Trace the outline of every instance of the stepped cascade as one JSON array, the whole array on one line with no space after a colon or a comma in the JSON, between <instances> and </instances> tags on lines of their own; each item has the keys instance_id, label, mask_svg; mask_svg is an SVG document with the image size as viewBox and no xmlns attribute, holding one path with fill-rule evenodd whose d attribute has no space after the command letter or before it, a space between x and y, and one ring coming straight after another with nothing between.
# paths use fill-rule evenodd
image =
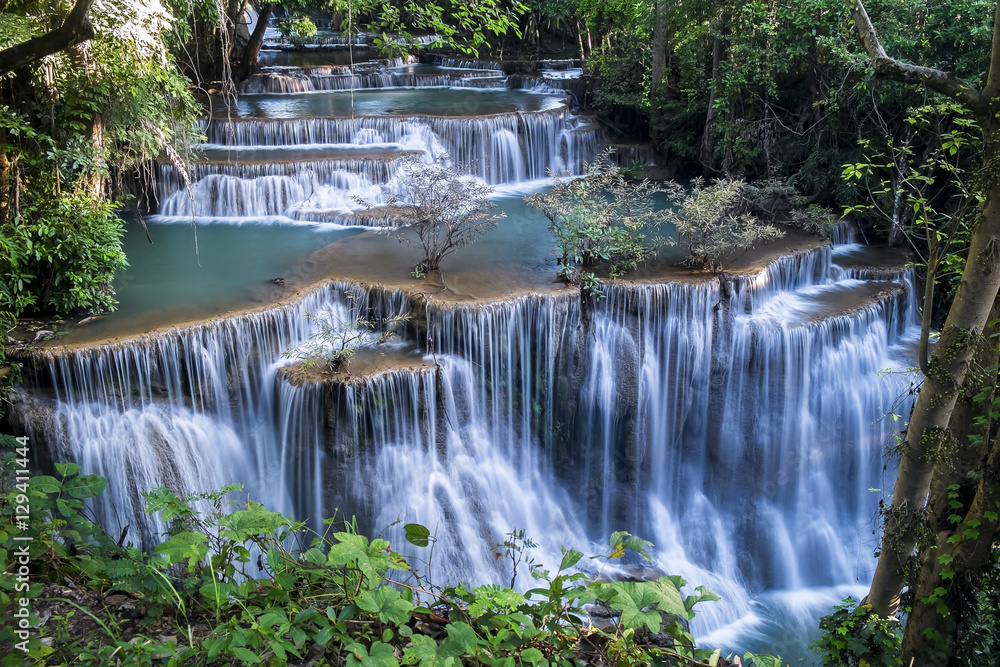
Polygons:
<instances>
[{"instance_id":1,"label":"stepped cascade","mask_svg":"<svg viewBox=\"0 0 1000 667\"><path fill-rule=\"evenodd\" d=\"M892 413L905 413L906 379L879 370L903 366L916 327L910 270L900 270L891 280L861 281L833 261L854 249L847 246L774 262L756 275L736 277L724 297L716 280L611 287L585 312L575 291L529 295L485 305L429 304L420 327L409 326L386 353L399 362L367 375L338 382L295 382L282 352L308 340L316 325L307 312L345 323L375 313L382 317L411 314L412 304L406 294L342 283L319 287L295 304L119 345L52 353L20 411L22 421L56 458L72 459L113 480L98 514L112 525L144 525L149 544L164 527L144 522L136 490L165 483L182 491L213 488L238 479L267 504L312 522L337 510L356 514L367 529L380 530L398 518L432 526L440 538L437 576L500 584L506 576L489 551L514 526L543 537L551 559L559 545L594 548L610 530L626 529L662 544L657 566L729 594L728 606L699 616L697 629L706 634L753 614L746 601L766 590L828 589L864 581L872 564L870 544L861 539L878 501L868 488L882 486L882 449L893 433Z\"/></svg>"},{"instance_id":2,"label":"stepped cascade","mask_svg":"<svg viewBox=\"0 0 1000 667\"><path fill-rule=\"evenodd\" d=\"M795 615L794 592L816 590L825 603L869 580L873 564L871 530L885 476L882 452L899 428L891 415L908 413L908 367L919 319L912 269L878 263L846 228L836 230L833 245L820 244L727 274L609 282L600 298L583 299L576 288L557 288L487 300L454 301L359 281L321 281L279 306L100 345L55 348L36 355L14 415L52 460L74 460L111 481L95 512L112 535L129 523L148 548L166 528L142 514L141 491L160 485L191 493L243 481L250 495L317 528L336 511L375 533L398 520L422 523L438 536L433 578L507 584L511 576L493 550L512 529L522 529L540 544L537 557L551 566L562 546L598 553L612 530L627 530L655 542L655 568L716 590L725 602L703 606L693 630L706 639L738 647L765 631L767 615ZM495 63L445 61L433 72L276 68L248 81L240 105L205 122L208 144L185 180L170 164L160 165L157 223L338 225L376 227L392 223L358 202L385 203L404 159L432 160L445 153L490 185L526 187L552 171L579 173L603 139L593 124L572 114L563 96L509 90ZM377 345L346 373L322 380L304 372L289 351L309 343L323 318L342 331L358 320L395 321L393 340ZM571 63L551 63L551 80L576 76ZM644 148L632 145L627 160L649 161ZM428 114L429 92L446 112ZM403 539L398 525L386 531L391 542ZM471 85L496 81L496 90Z\"/></svg>"}]
</instances>

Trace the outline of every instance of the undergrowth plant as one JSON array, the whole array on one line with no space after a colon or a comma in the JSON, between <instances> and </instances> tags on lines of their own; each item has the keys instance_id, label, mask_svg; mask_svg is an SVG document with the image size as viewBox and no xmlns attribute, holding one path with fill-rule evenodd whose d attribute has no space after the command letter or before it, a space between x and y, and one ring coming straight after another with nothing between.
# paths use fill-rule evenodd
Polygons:
<instances>
[{"instance_id":1,"label":"undergrowth plant","mask_svg":"<svg viewBox=\"0 0 1000 667\"><path fill-rule=\"evenodd\" d=\"M825 666L868 667L894 667L901 664L899 657L902 640L902 627L895 617L883 618L874 612L869 604L860 604L855 598L847 598L835 608L833 613L822 618L819 626L823 633L813 644L814 650L821 655Z\"/></svg>"},{"instance_id":2,"label":"undergrowth plant","mask_svg":"<svg viewBox=\"0 0 1000 667\"><path fill-rule=\"evenodd\" d=\"M17 537L29 537L30 586L17 591L14 577L4 577L0 594L0 612L10 619L24 596L30 604L30 636L22 645L13 627L0 630L0 652L4 665L21 664L25 653L38 664L125 665L326 665L370 667L488 665L504 666L647 665L725 665L719 653L697 648L688 629L697 603L719 599L703 586L685 596L686 581L666 575L642 581L608 581L603 568L630 551L649 561L649 543L622 531L612 534L606 553L591 557L598 564L582 573L583 552L565 549L555 571L543 569L527 553L533 543L521 530L507 534L501 553L536 583L525 592L493 585L436 586L424 576L436 539L420 524L404 525L405 542L395 545L357 533L356 524L326 520L323 534L308 531L305 525L253 502L231 500L239 485L215 492L179 495L163 487L146 494L146 512L161 515L169 530L151 554L112 538L86 516L85 500L103 491L105 479L83 474L75 463L56 464L56 476L34 476L22 482L8 473L27 466L21 451L5 453L5 484L0 502L0 564L7 571L16 564ZM122 592L142 610L137 629L127 625L99 601ZM93 593L95 605L46 598L46 585L53 582ZM749 656L744 664L780 665L780 660ZM62 601L71 611L47 617L52 603ZM82 618L92 622L93 631L83 634L73 628ZM30 505L30 521L18 526L16 515ZM395 549L418 550L406 556ZM598 626L595 615L609 620Z\"/></svg>"}]
</instances>

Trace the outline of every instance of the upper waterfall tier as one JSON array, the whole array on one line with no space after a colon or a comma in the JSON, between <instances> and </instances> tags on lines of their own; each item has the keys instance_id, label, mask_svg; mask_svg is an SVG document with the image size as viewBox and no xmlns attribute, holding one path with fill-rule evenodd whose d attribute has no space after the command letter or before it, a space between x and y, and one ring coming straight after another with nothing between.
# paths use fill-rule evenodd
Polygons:
<instances>
[{"instance_id":1,"label":"upper waterfall tier","mask_svg":"<svg viewBox=\"0 0 1000 667\"><path fill-rule=\"evenodd\" d=\"M437 89L431 90L413 89L359 90L352 93L341 89L330 91L299 94L263 94L242 96L236 104L218 111L216 118L294 119L369 116L414 116L475 117L517 112L530 113L561 108L565 106L558 97L505 90L470 89Z\"/></svg>"},{"instance_id":2,"label":"upper waterfall tier","mask_svg":"<svg viewBox=\"0 0 1000 667\"><path fill-rule=\"evenodd\" d=\"M296 70L291 69L261 72L250 77L241 84L242 94L290 94L323 91L341 91L394 88L455 87L495 88L502 89L506 87L505 78L500 74L482 70L458 71L440 68L410 67L395 69L380 69L373 71L358 71L333 67L327 68L307 68Z\"/></svg>"},{"instance_id":3,"label":"upper waterfall tier","mask_svg":"<svg viewBox=\"0 0 1000 667\"><path fill-rule=\"evenodd\" d=\"M409 154L423 155L426 161L443 154L489 184L517 183L544 178L550 172L580 173L584 162L595 159L598 149L598 128L583 124L560 107L545 111L508 113L481 117L390 116L269 120L215 120L205 126L209 142L204 155L207 161L193 165L191 192L182 191L183 181L170 164L161 167L161 215L174 216L245 217L280 216L309 221L306 211L348 213L363 207L357 199L378 203L386 197L378 186L391 180L396 168L391 161Z\"/></svg>"}]
</instances>

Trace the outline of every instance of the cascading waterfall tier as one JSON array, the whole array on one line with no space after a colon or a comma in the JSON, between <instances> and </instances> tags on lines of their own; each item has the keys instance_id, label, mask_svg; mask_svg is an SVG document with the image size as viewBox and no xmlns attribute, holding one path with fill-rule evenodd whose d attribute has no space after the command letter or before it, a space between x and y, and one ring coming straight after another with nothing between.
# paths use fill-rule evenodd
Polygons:
<instances>
[{"instance_id":1,"label":"cascading waterfall tier","mask_svg":"<svg viewBox=\"0 0 1000 667\"><path fill-rule=\"evenodd\" d=\"M108 477L109 486L95 510L103 525L114 534L130 523L146 545L153 545L166 527L145 518L139 493L164 484L180 494L208 491L236 481L245 484L250 494L283 511L294 513L312 495L300 487L306 469L288 470L288 448L293 445L315 451L321 442L292 437L287 429L288 417L275 411L279 404L277 370L291 361L281 355L307 341L317 330L316 317L328 317L335 325L369 318L372 312L404 317L411 307L402 293L364 290L349 284L336 283L316 289L294 304L112 345L49 354L38 359L29 392L31 398L18 406L13 417L39 442L49 443L49 456L55 460L76 460L90 472Z\"/></svg>"},{"instance_id":2,"label":"cascading waterfall tier","mask_svg":"<svg viewBox=\"0 0 1000 667\"><path fill-rule=\"evenodd\" d=\"M339 72L329 68L311 68L297 71L265 72L253 75L241 84L241 91L245 94L277 93L284 94L323 91L343 91L388 88L457 87L488 87L505 88L504 77L492 75L489 70L476 74L415 74L392 71L388 69L366 72Z\"/></svg>"},{"instance_id":3,"label":"cascading waterfall tier","mask_svg":"<svg viewBox=\"0 0 1000 667\"><path fill-rule=\"evenodd\" d=\"M189 189L172 164L159 165L160 216L181 219L196 217L258 219L271 217L314 222L347 221L368 202L377 205L388 200L384 187L398 174L398 159L419 154L426 160L447 153L453 161L490 184L508 184L544 178L549 171L580 173L585 161L593 160L598 151L598 128L578 122L561 108L537 113L513 113L482 117L380 117L268 120L214 121L204 127L210 143L205 150L218 159L192 165ZM346 159L337 154L351 152L353 157Z\"/></svg>"},{"instance_id":4,"label":"cascading waterfall tier","mask_svg":"<svg viewBox=\"0 0 1000 667\"><path fill-rule=\"evenodd\" d=\"M853 248L828 246L779 258L757 272L659 284L611 283L600 298L582 302L578 291L569 289L487 303L429 302L414 310L404 293L336 284L315 290L295 304L130 343L62 353L44 358L18 416L54 459L72 459L111 479L111 493L95 511L112 527L142 520L137 492L161 484L191 492L241 480L270 506L314 523L337 508L377 531L396 520L423 522L441 538L436 577L495 583L505 581L490 550L509 530L522 528L549 549L538 557L556 559L559 545L594 551L611 530L629 530L658 544L657 567L722 592L727 604L705 607L694 628L701 635L754 616L748 601L765 591L844 586L869 577L871 545L863 540L879 500L868 489L884 487L881 449L897 430L891 414L906 414L909 388L905 376L881 371L906 365L906 348L917 330L911 269L899 268L863 281L835 261ZM405 314L419 318L406 326L385 370L325 381L291 382L284 352L310 338L317 326L305 314L318 313L340 322ZM146 523L147 542L164 528Z\"/></svg>"},{"instance_id":5,"label":"cascading waterfall tier","mask_svg":"<svg viewBox=\"0 0 1000 667\"><path fill-rule=\"evenodd\" d=\"M512 113L481 117L366 117L358 118L216 121L207 127L206 133L210 144L234 146L292 146L308 144L345 145L399 144L407 148L423 147L433 140L458 163L477 165L473 171L492 183L515 182L520 174L497 172L496 166L504 162L516 162L522 165L524 179L532 180L545 177L546 170L580 172L582 160L593 159L593 155L567 155L566 135L576 128L576 122L564 108L532 113ZM496 136L510 137L514 143L496 142ZM596 130L589 128L593 133L596 147Z\"/></svg>"}]
</instances>

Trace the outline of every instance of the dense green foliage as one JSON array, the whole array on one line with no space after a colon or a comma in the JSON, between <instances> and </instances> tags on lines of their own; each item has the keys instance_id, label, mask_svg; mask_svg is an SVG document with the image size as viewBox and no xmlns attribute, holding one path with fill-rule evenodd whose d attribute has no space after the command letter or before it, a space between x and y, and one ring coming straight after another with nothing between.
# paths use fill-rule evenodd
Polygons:
<instances>
[{"instance_id":1,"label":"dense green foliage","mask_svg":"<svg viewBox=\"0 0 1000 667\"><path fill-rule=\"evenodd\" d=\"M192 138L196 108L185 80L179 75L164 42L174 20L154 6L124 3L115 8L96 7L92 10L97 39L49 56L33 65L0 77L0 244L5 252L0 253L0 310L17 315L24 312L102 311L114 307L111 276L127 264L121 249L122 222L115 213L125 193L121 186L168 146L185 144ZM0 48L50 28L47 4L25 3L17 11L0 14Z\"/></svg>"},{"instance_id":2,"label":"dense green foliage","mask_svg":"<svg viewBox=\"0 0 1000 667\"><path fill-rule=\"evenodd\" d=\"M437 587L423 575L432 557L434 538L425 527L412 523L403 528L411 555L406 558L384 539L367 539L350 524L327 521L324 535L311 535L302 524L254 503L228 500L240 487L182 497L162 488L146 494L146 513L159 514L170 530L150 554L112 539L85 517L84 501L104 491L106 479L81 473L78 464L56 464L56 475L17 479L12 472L28 465L16 443L5 443L3 488L0 497L0 568L28 562L22 588L14 576L0 581L0 610L8 619L27 612L32 627L38 626L38 613L52 603L68 603L72 613L47 619L40 629L44 636L19 637L13 624L0 629L3 664L21 664L20 643L39 664L126 665L279 665L305 661L315 665L456 667L460 664L570 666L598 660L619 666L718 664L719 653L697 649L687 628L697 603L718 598L702 586L686 598L679 590L687 584L677 576L645 581L605 581L600 576L607 564L631 551L649 560L648 543L626 533L613 533L608 552L588 567L597 577L577 571L586 560L579 551L566 550L554 573L536 565L527 550L534 546L522 531L512 531L496 551L510 562L514 586L519 564L534 584L527 592L491 585ZM115 592L127 594L142 611L139 628L126 632L120 620L102 604L91 609L70 600L46 600L46 582L67 582L105 597ZM583 605L596 605L615 619L602 629L592 626ZM73 615L92 619L94 631L85 635L73 630ZM747 656L748 663L763 667L781 664L776 658ZM25 514L30 506L30 519L19 527L14 516Z\"/></svg>"},{"instance_id":3,"label":"dense green foliage","mask_svg":"<svg viewBox=\"0 0 1000 667\"><path fill-rule=\"evenodd\" d=\"M287 39L293 44L300 47L309 42L314 37L317 32L317 28L313 22L307 18L299 18L295 19L288 19L277 22L278 29L283 39Z\"/></svg>"},{"instance_id":4,"label":"dense green foliage","mask_svg":"<svg viewBox=\"0 0 1000 667\"><path fill-rule=\"evenodd\" d=\"M620 168L612 165L604 154L596 162L586 165L584 178L575 179L566 178L558 181L549 191L530 195L525 198L526 203L542 212L549 220L549 230L554 237L561 279L573 282L582 277L585 286L594 285L595 278L589 271L580 276L580 267L606 266L612 279L620 277L656 250L656 246L672 241L669 237L657 237L657 241L647 243L647 233L652 232L668 218L669 213L656 207L652 196L665 190L649 181L634 183L628 181Z\"/></svg>"},{"instance_id":5,"label":"dense green foliage","mask_svg":"<svg viewBox=\"0 0 1000 667\"><path fill-rule=\"evenodd\" d=\"M825 616L820 620L820 628L824 633L812 646L823 658L823 665L831 667L863 667L894 667L901 664L899 657L902 637L901 623L895 618L884 619L872 612L870 605L859 604L854 598L848 598L837 606L832 614Z\"/></svg>"},{"instance_id":6,"label":"dense green foliage","mask_svg":"<svg viewBox=\"0 0 1000 667\"><path fill-rule=\"evenodd\" d=\"M894 218L869 207L879 187L840 178L843 167L882 155L890 157L908 145L917 164L940 142L937 127L945 128L963 118L953 105L930 124L898 122L912 109L945 101L935 93L877 79L852 29L843 1L824 0L784 3L773 0L692 2L594 2L590 0L540 0L530 4L529 20L547 25L554 35L565 29L579 34L580 54L595 79L597 105L621 127L638 120L669 162L683 169L747 180L778 178L795 186L812 201L853 208L856 216L887 234ZM873 1L866 4L893 55L928 66L945 68L976 83L983 70L991 39L992 3L979 0L943 3ZM947 216L963 206L944 174L932 174L925 191ZM914 225L917 214L902 207L896 217L897 224ZM967 126L962 131L972 140L979 129ZM966 151L963 159L976 159L975 150Z\"/></svg>"},{"instance_id":7,"label":"dense green foliage","mask_svg":"<svg viewBox=\"0 0 1000 667\"><path fill-rule=\"evenodd\" d=\"M279 5L291 13L315 12L340 18L339 28L352 34L362 30L376 34L375 44L386 56L410 52L413 47L410 39L413 34L431 34L437 37L435 46L458 50L465 53L478 55L481 49L490 49L498 36L509 35L515 39L521 36L516 16L525 12L525 6L518 1L492 0L480 0L473 4L456 0L441 0L432 3L413 0L283 0Z\"/></svg>"},{"instance_id":8,"label":"dense green foliage","mask_svg":"<svg viewBox=\"0 0 1000 667\"><path fill-rule=\"evenodd\" d=\"M752 216L747 213L747 202L743 194L744 182L736 180L720 180L706 186L700 179L696 179L689 191L672 182L667 192L677 207L671 211L670 220L677 228L680 240L688 249L688 264L721 272L725 258L736 252L749 250L760 243L781 237L784 233L771 225L761 224Z\"/></svg>"}]
</instances>

